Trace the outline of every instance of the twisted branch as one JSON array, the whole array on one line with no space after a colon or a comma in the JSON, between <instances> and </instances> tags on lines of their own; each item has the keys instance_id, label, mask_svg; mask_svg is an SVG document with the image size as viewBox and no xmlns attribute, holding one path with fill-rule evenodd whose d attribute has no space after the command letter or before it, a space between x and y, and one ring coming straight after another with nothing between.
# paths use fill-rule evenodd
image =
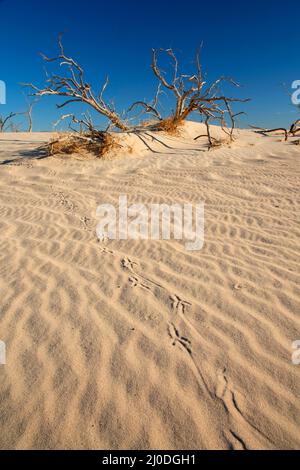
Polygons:
<instances>
[{"instance_id":1,"label":"twisted branch","mask_svg":"<svg viewBox=\"0 0 300 470\"><path fill-rule=\"evenodd\" d=\"M60 66L66 66L68 70L69 75L65 76L56 75L52 75L45 81L49 85L41 89L31 83L25 83L24 86L30 87L33 91L32 96L38 96L53 95L67 98L67 100L56 107L60 109L72 103L85 103L99 113L109 119L115 127L121 130L127 130L127 126L120 117L112 106L108 103L104 101L103 96L105 90L108 84L108 77L105 81L100 93L97 97L92 93L91 85L84 80L84 73L82 67L72 58L65 55L62 39L62 32L58 40L60 53L57 57L50 58L43 54L40 54L45 62L58 62Z\"/></svg>"}]
</instances>

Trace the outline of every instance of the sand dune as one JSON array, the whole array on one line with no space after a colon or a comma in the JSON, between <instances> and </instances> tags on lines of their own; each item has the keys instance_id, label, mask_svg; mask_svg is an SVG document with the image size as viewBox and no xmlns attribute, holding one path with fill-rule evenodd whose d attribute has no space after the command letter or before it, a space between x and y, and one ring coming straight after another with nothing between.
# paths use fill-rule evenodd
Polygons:
<instances>
[{"instance_id":1,"label":"sand dune","mask_svg":"<svg viewBox=\"0 0 300 470\"><path fill-rule=\"evenodd\" d=\"M292 341L300 339L299 210L299 147L281 141L280 136L262 137L248 131L239 131L235 144L206 152L204 143L189 139L201 131L200 126L189 122L180 137L163 137L163 144L150 135L144 144L138 137L126 136L126 146L117 153L124 158L87 161L69 158L45 158L35 149L49 136L42 134L4 134L0 140L0 167L1 281L0 339L7 343L7 365L0 365L0 448L5 449L107 449L253 449L300 448L300 366L292 365ZM127 194L130 202L205 202L205 243L202 251L188 252L180 241L97 241L95 209L99 203L117 203L119 194Z\"/></svg>"}]
</instances>

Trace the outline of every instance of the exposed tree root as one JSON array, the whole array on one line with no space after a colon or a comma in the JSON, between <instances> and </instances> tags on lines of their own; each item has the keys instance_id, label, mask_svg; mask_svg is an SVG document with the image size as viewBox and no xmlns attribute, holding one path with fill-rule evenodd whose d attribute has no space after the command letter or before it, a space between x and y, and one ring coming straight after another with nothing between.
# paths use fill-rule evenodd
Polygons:
<instances>
[{"instance_id":1,"label":"exposed tree root","mask_svg":"<svg viewBox=\"0 0 300 470\"><path fill-rule=\"evenodd\" d=\"M253 126L249 126L256 130L254 130L254 132L266 136L269 134L276 132L281 132L284 134L285 140L286 142L291 135L293 138L296 134L300 132L300 119L299 119L294 122L291 125L289 129L282 127L270 129L266 129Z\"/></svg>"}]
</instances>

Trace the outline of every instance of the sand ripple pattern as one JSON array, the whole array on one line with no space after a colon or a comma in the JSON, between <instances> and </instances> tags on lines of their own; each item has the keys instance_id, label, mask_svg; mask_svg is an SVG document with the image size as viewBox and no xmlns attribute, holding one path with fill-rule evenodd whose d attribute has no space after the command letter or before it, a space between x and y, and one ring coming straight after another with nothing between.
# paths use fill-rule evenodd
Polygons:
<instances>
[{"instance_id":1,"label":"sand ripple pattern","mask_svg":"<svg viewBox=\"0 0 300 470\"><path fill-rule=\"evenodd\" d=\"M0 167L0 258L0 338L7 344L7 364L0 367L0 448L29 449L111 448L118 449L249 449L300 448L300 367L291 363L291 342L300 338L299 211L299 151L294 146L256 136L250 138L246 131L241 143L229 148L200 153L196 147L178 151L165 148L143 157L104 162L48 159L12 161ZM205 202L205 245L200 252L188 252L180 241L129 241L97 242L95 212L98 203L117 203L119 194L127 194L130 202ZM9 141L1 146L1 158L19 154L21 143Z\"/></svg>"}]
</instances>

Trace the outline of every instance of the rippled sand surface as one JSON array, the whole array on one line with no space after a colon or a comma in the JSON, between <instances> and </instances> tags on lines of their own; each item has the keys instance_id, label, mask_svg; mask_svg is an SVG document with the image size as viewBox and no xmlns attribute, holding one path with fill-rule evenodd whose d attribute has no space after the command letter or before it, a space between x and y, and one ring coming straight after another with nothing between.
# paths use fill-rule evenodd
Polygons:
<instances>
[{"instance_id":1,"label":"rippled sand surface","mask_svg":"<svg viewBox=\"0 0 300 470\"><path fill-rule=\"evenodd\" d=\"M14 449L158 449L249 449L300 448L300 366L292 364L292 342L300 338L299 212L300 148L278 137L261 137L249 131L240 131L235 144L206 152L203 144L188 137L199 132L196 124L189 123L183 137L160 137L165 145L148 137L148 149L139 141L132 145L130 155L105 161L67 158L44 158L37 147L50 136L43 134L4 134L0 140L0 299L0 339L6 342L7 354L6 365L0 365L0 447ZM101 203L117 204L120 193L128 195L128 202L205 203L205 242L202 251L188 252L181 241L98 241L96 235L96 207Z\"/></svg>"}]
</instances>

